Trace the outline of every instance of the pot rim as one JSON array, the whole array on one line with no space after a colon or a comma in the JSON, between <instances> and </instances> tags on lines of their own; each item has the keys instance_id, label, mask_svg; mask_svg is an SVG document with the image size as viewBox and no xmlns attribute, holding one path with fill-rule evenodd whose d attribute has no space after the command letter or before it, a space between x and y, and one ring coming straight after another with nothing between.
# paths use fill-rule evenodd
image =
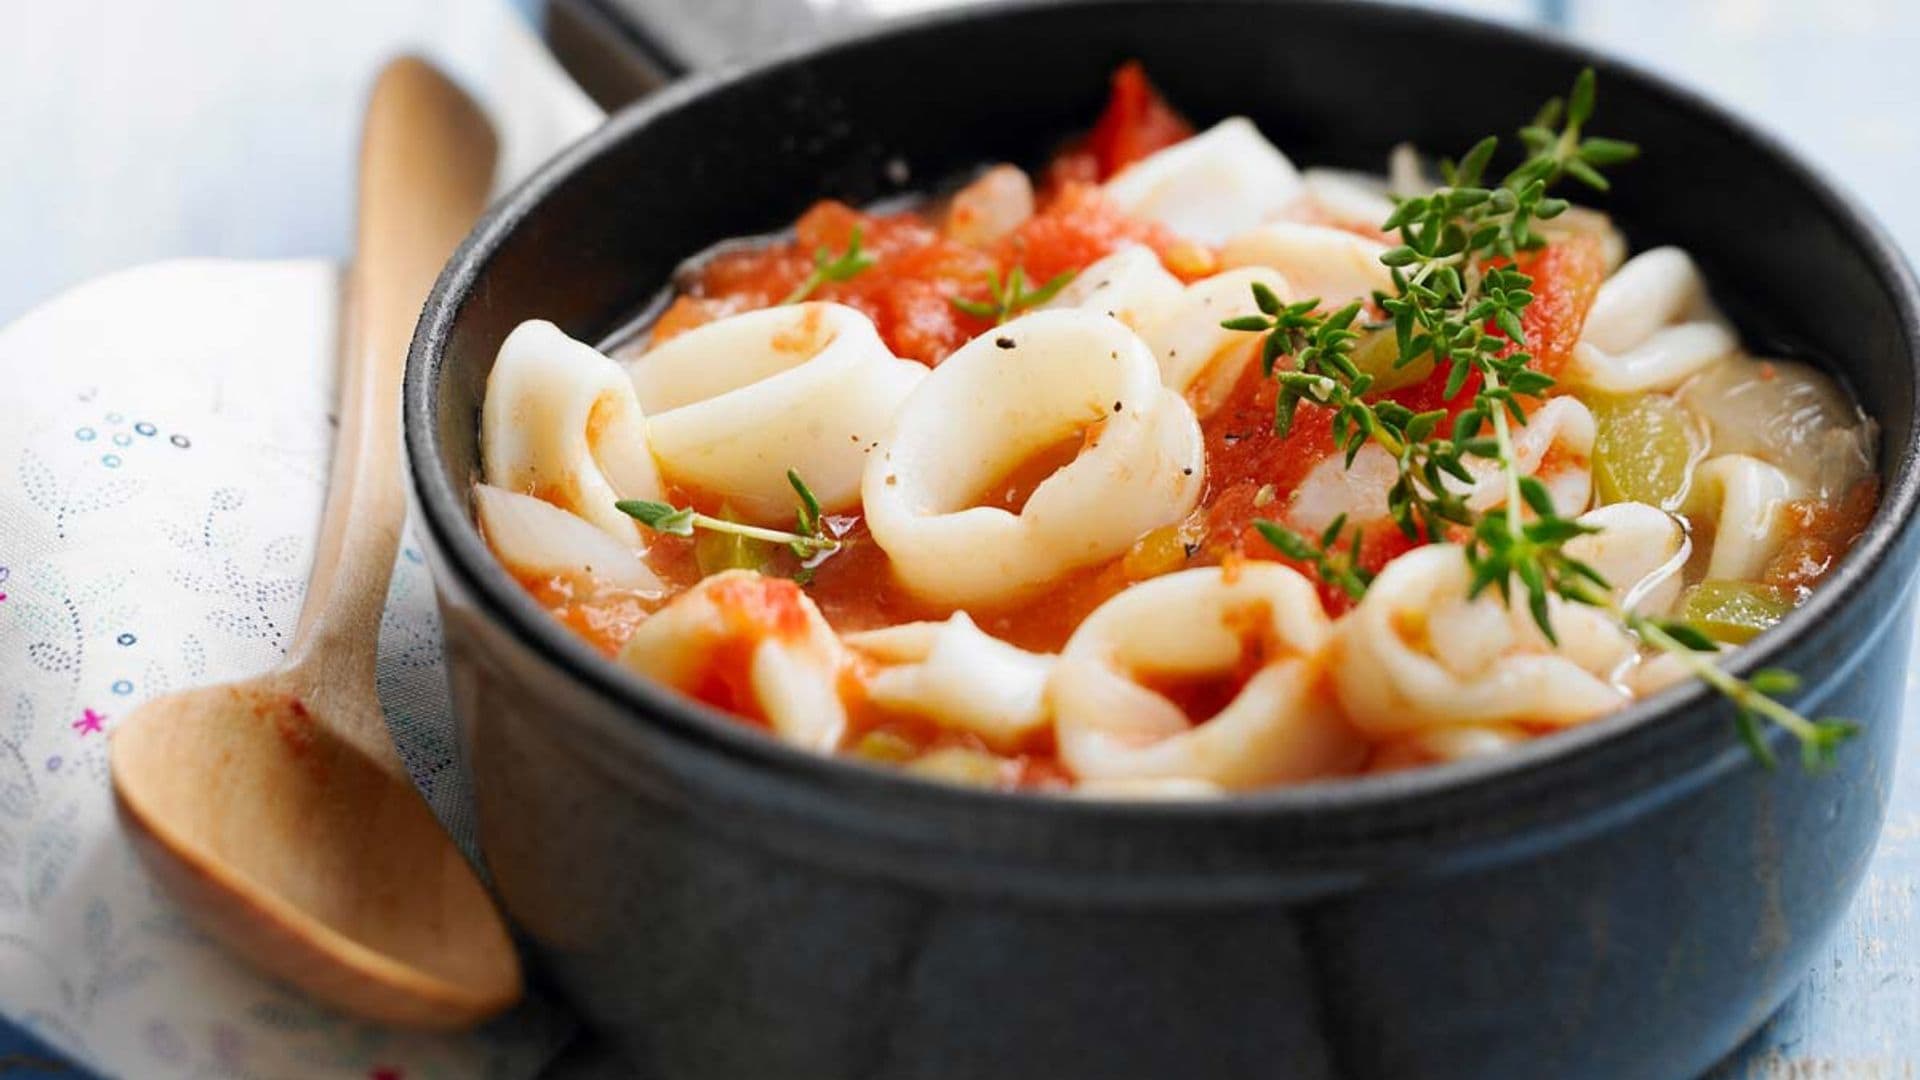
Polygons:
<instances>
[{"instance_id":1,"label":"pot rim","mask_svg":"<svg viewBox=\"0 0 1920 1080\"><path fill-rule=\"evenodd\" d=\"M1738 765L1746 750L1727 737L1718 698L1693 679L1607 715L1485 757L1411 770L1272 787L1215 800L1106 800L1026 792L984 791L928 781L840 756L808 754L642 678L595 651L536 604L493 557L472 520L468 492L447 481L437 434L437 380L449 331L494 254L531 211L590 162L673 111L714 93L807 63L964 22L999 20L1032 12L1135 7L1151 0L999 0L989 4L895 20L825 41L800 43L758 60L694 74L623 108L499 198L450 258L429 295L410 347L402 402L409 475L424 527L443 557L438 572L454 575L492 621L571 679L619 706L634 724L650 724L749 770L792 780L831 800L913 802L943 816L1009 816L1064 825L1130 823L1152 828L1342 818L1466 797L1476 805L1508 788L1552 795L1577 779L1666 756L1659 773L1691 772L1696 780ZM1406 28L1477 34L1508 47L1543 53L1570 68L1591 65L1611 79L1634 81L1692 120L1717 126L1782 170L1851 243L1896 306L1911 374L1911 405L1920 418L1920 285L1897 245L1868 211L1777 138L1696 92L1636 64L1544 31L1369 0L1296 0L1288 5L1307 13L1391 20ZM1920 492L1920 422L1880 466L1881 500L1866 530L1805 603L1736 652L1726 668L1744 675L1774 663L1787 647L1843 618L1868 615L1873 583L1889 573L1913 574L1892 562L1913 529ZM1271 7L1269 0L1199 0L1203 7ZM1771 726L1763 736L1777 753L1788 737ZM1676 745L1699 748L1683 765L1673 760ZM1722 725L1718 739L1704 729L1708 723Z\"/></svg>"}]
</instances>

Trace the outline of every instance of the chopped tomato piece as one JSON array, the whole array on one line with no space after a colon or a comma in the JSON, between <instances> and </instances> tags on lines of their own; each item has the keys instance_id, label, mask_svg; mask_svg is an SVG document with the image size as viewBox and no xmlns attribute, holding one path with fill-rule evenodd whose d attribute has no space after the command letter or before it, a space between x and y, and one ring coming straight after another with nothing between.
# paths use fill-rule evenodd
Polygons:
<instances>
[{"instance_id":1,"label":"chopped tomato piece","mask_svg":"<svg viewBox=\"0 0 1920 1080\"><path fill-rule=\"evenodd\" d=\"M808 618L802 601L804 595L797 584L788 579L755 575L715 583L711 590L712 601L725 618L729 634L757 640L767 634L784 639L795 639L805 636L808 631Z\"/></svg>"},{"instance_id":2,"label":"chopped tomato piece","mask_svg":"<svg viewBox=\"0 0 1920 1080\"><path fill-rule=\"evenodd\" d=\"M1482 380L1478 372L1469 372L1459 392L1451 397L1446 396L1446 385L1450 372L1446 366L1436 364L1434 372L1421 382L1384 394L1387 398L1397 402L1416 412L1424 412L1444 407L1451 418L1471 405L1482 384Z\"/></svg>"},{"instance_id":3,"label":"chopped tomato piece","mask_svg":"<svg viewBox=\"0 0 1920 1080\"><path fill-rule=\"evenodd\" d=\"M542 606L606 656L616 656L639 623L647 617L656 605L640 593L615 588L583 587L568 577L554 576L545 578L521 578L521 584Z\"/></svg>"},{"instance_id":4,"label":"chopped tomato piece","mask_svg":"<svg viewBox=\"0 0 1920 1080\"><path fill-rule=\"evenodd\" d=\"M1534 302L1523 312L1521 320L1534 369L1555 375L1563 368L1580 337L1589 310L1606 273L1605 256L1598 239L1582 236L1564 240L1520 258L1519 267L1533 278Z\"/></svg>"},{"instance_id":5,"label":"chopped tomato piece","mask_svg":"<svg viewBox=\"0 0 1920 1080\"><path fill-rule=\"evenodd\" d=\"M1249 363L1223 405L1202 423L1210 488L1219 493L1244 483L1273 486L1277 502L1291 495L1314 466L1334 452L1330 410L1304 402L1297 409L1290 431L1284 436L1274 432L1274 410L1279 388L1276 381L1263 375L1257 363Z\"/></svg>"},{"instance_id":6,"label":"chopped tomato piece","mask_svg":"<svg viewBox=\"0 0 1920 1080\"><path fill-rule=\"evenodd\" d=\"M686 690L691 697L758 726L768 726L768 721L753 687L752 666L756 645L751 639L732 637L716 643L698 677Z\"/></svg>"},{"instance_id":7,"label":"chopped tomato piece","mask_svg":"<svg viewBox=\"0 0 1920 1080\"><path fill-rule=\"evenodd\" d=\"M797 640L809 634L809 624L799 585L785 578L751 575L714 583L709 596L722 623L695 680L685 688L692 697L756 723L765 724L767 719L753 681L754 662L762 643L772 639Z\"/></svg>"},{"instance_id":8,"label":"chopped tomato piece","mask_svg":"<svg viewBox=\"0 0 1920 1080\"><path fill-rule=\"evenodd\" d=\"M875 233L873 218L838 200L821 200L808 209L794 224L795 235L802 253L823 246L833 250L843 250L850 241L855 227L863 229L863 242L869 250L876 250L883 240L883 235Z\"/></svg>"},{"instance_id":9,"label":"chopped tomato piece","mask_svg":"<svg viewBox=\"0 0 1920 1080\"><path fill-rule=\"evenodd\" d=\"M1087 146L1098 167L1098 178L1104 180L1135 161L1192 136L1193 128L1171 108L1149 81L1139 61L1129 61L1116 70L1112 78L1109 101L1088 138Z\"/></svg>"},{"instance_id":10,"label":"chopped tomato piece","mask_svg":"<svg viewBox=\"0 0 1920 1080\"><path fill-rule=\"evenodd\" d=\"M1128 244L1145 244L1158 252L1171 271L1184 277L1203 276L1212 269L1211 253L1201 250L1201 265L1195 265L1193 246L1156 224L1127 216L1097 186L1086 184L1070 184L1063 188L1044 208L1004 240L995 252L1005 264L1022 266L1029 280L1036 285L1066 271L1077 271Z\"/></svg>"},{"instance_id":11,"label":"chopped tomato piece","mask_svg":"<svg viewBox=\"0 0 1920 1080\"><path fill-rule=\"evenodd\" d=\"M1330 410L1306 402L1298 406L1291 428L1284 437L1273 430L1274 406L1280 387L1251 363L1220 410L1203 422L1208 465L1209 490L1203 500L1205 519L1204 547L1210 559L1255 558L1284 562L1317 581L1323 605L1334 615L1348 610L1353 602L1341 588L1319 581L1312 567L1281 555L1252 528L1255 518L1282 520L1294 492L1317 465L1336 454ZM1362 525L1359 567L1376 573L1392 559L1416 546L1389 520ZM1444 375L1438 375L1394 395L1414 407L1421 397L1437 402L1444 390ZM1455 402L1461 405L1471 399L1472 385Z\"/></svg>"},{"instance_id":12,"label":"chopped tomato piece","mask_svg":"<svg viewBox=\"0 0 1920 1080\"><path fill-rule=\"evenodd\" d=\"M1783 506L1788 536L1764 573L1764 581L1802 600L1861 536L1878 504L1878 482L1870 476L1857 482L1835 502L1811 499L1789 501Z\"/></svg>"}]
</instances>

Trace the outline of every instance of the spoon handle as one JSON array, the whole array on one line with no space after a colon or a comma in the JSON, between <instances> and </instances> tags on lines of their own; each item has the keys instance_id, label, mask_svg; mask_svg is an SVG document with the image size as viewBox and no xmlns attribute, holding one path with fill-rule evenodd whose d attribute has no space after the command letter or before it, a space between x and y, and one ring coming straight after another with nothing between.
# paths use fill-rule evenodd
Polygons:
<instances>
[{"instance_id":1,"label":"spoon handle","mask_svg":"<svg viewBox=\"0 0 1920 1080\"><path fill-rule=\"evenodd\" d=\"M485 207L497 148L491 125L471 99L430 65L410 56L387 65L375 86L365 121L360 158L356 246L344 307L337 441L306 599L289 654L289 665L319 686L372 686L381 615L406 511L400 445L399 394L406 353L419 310L444 261Z\"/></svg>"}]
</instances>

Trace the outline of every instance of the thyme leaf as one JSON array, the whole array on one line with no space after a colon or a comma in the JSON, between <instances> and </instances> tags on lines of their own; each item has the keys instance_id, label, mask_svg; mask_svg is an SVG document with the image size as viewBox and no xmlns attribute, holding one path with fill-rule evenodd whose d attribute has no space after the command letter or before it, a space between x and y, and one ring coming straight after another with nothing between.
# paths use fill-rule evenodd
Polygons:
<instances>
[{"instance_id":1,"label":"thyme leaf","mask_svg":"<svg viewBox=\"0 0 1920 1080\"><path fill-rule=\"evenodd\" d=\"M689 507L677 507L668 503L646 500L618 500L614 507L652 530L677 536L692 536L696 528L785 545L799 558L806 559L840 548L840 541L827 535L819 502L795 470L788 469L788 479L800 501L796 515L799 531L790 532L760 527L703 514Z\"/></svg>"},{"instance_id":2,"label":"thyme leaf","mask_svg":"<svg viewBox=\"0 0 1920 1080\"><path fill-rule=\"evenodd\" d=\"M955 308L974 317L993 320L995 325L1003 324L1021 312L1046 303L1059 293L1075 276L1074 271L1065 271L1049 279L1036 288L1029 289L1023 268L1015 266L1003 278L997 270L988 270L987 277L989 300L981 301L954 296L949 298Z\"/></svg>"},{"instance_id":3,"label":"thyme leaf","mask_svg":"<svg viewBox=\"0 0 1920 1080\"><path fill-rule=\"evenodd\" d=\"M829 282L844 282L852 279L876 263L875 257L862 249L862 230L857 224L852 228L846 249L837 255L824 245L817 248L813 257L814 268L807 278L781 301L780 305L797 303L806 299L821 286Z\"/></svg>"},{"instance_id":4,"label":"thyme leaf","mask_svg":"<svg viewBox=\"0 0 1920 1080\"><path fill-rule=\"evenodd\" d=\"M649 529L678 536L692 536L697 515L689 508L678 508L666 503L643 500L622 500L615 503L616 508L637 520Z\"/></svg>"},{"instance_id":5,"label":"thyme leaf","mask_svg":"<svg viewBox=\"0 0 1920 1080\"><path fill-rule=\"evenodd\" d=\"M820 502L795 469L789 468L786 478L800 500L796 513L796 533L804 539L789 541L788 546L798 558L806 559L823 550L833 550L839 546L837 541L827 536ZM810 569L806 575L810 581L812 576ZM819 547L824 543L831 547Z\"/></svg>"},{"instance_id":6,"label":"thyme leaf","mask_svg":"<svg viewBox=\"0 0 1920 1080\"><path fill-rule=\"evenodd\" d=\"M1334 519L1318 538L1309 538L1269 519L1257 518L1252 521L1256 531L1270 544L1287 556L1313 565L1323 581L1342 589L1348 596L1356 601L1363 597L1374 576L1360 565L1362 538L1360 530L1354 529L1345 548L1341 547L1341 537L1346 525L1347 515L1341 514Z\"/></svg>"}]
</instances>

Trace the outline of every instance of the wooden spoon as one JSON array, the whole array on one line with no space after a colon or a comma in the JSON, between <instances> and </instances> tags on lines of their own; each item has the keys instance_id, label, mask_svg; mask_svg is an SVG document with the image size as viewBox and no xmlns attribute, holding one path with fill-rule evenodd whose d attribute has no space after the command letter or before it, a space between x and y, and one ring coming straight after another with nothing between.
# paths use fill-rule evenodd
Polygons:
<instances>
[{"instance_id":1,"label":"wooden spoon","mask_svg":"<svg viewBox=\"0 0 1920 1080\"><path fill-rule=\"evenodd\" d=\"M418 311L442 263L484 207L497 149L490 125L474 103L426 62L406 57L382 71L367 110L360 161L357 253L348 288L337 448L306 602L285 664L260 678L157 698L127 716L112 737L112 774L123 815L152 871L209 931L265 970L344 1010L382 1022L431 1029L468 1027L511 1006L522 992L520 967L501 916L471 869L409 780L386 726L375 688L376 639L404 515L398 400L404 358Z\"/></svg>"}]
</instances>

